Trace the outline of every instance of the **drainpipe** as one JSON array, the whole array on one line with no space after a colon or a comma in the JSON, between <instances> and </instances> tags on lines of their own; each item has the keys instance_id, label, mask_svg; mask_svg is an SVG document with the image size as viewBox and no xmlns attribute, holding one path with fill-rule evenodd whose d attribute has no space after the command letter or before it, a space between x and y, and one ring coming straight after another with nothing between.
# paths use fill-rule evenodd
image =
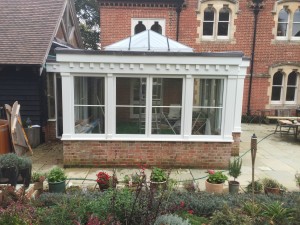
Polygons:
<instances>
[{"instance_id":1,"label":"drainpipe","mask_svg":"<svg viewBox=\"0 0 300 225\"><path fill-rule=\"evenodd\" d=\"M180 40L179 39L179 30L180 18L180 14L182 10L183 6L184 0L177 0L177 4L176 9L177 16L176 31L176 41Z\"/></svg>"},{"instance_id":2,"label":"drainpipe","mask_svg":"<svg viewBox=\"0 0 300 225\"><path fill-rule=\"evenodd\" d=\"M251 111L250 107L251 103L251 97L252 85L253 77L254 59L255 53L256 35L257 28L258 16L259 12L263 5L262 4L263 0L252 0L252 4L251 7L253 8L254 18L254 27L253 32L252 49L251 56L250 73L249 88L248 93L248 97L247 112L247 116L249 116L251 115Z\"/></svg>"}]
</instances>

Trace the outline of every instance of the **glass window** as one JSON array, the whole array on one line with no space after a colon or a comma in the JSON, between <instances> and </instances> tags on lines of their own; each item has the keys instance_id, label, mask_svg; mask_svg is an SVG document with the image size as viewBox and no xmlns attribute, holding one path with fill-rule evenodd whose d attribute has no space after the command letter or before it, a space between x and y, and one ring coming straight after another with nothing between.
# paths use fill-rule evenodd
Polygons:
<instances>
[{"instance_id":1,"label":"glass window","mask_svg":"<svg viewBox=\"0 0 300 225\"><path fill-rule=\"evenodd\" d=\"M300 10L298 10L300 9L296 10L293 18L293 25L292 36L295 37L300 37Z\"/></svg>"},{"instance_id":2,"label":"glass window","mask_svg":"<svg viewBox=\"0 0 300 225\"><path fill-rule=\"evenodd\" d=\"M278 18L278 21L277 36L281 37L279 36L283 37L287 36L287 32L289 19L289 14L287 10L285 9L281 9L283 10L280 10Z\"/></svg>"},{"instance_id":3,"label":"glass window","mask_svg":"<svg viewBox=\"0 0 300 225\"><path fill-rule=\"evenodd\" d=\"M206 9L205 9L204 13L203 30L203 35L206 36L211 36L213 35L214 25L214 16L215 14L213 9L212 8L208 8Z\"/></svg>"},{"instance_id":4,"label":"glass window","mask_svg":"<svg viewBox=\"0 0 300 225\"><path fill-rule=\"evenodd\" d=\"M230 17L229 10L226 8L222 8L224 9L221 9L219 13L218 30L218 36L228 36L229 26L229 15Z\"/></svg>"},{"instance_id":5,"label":"glass window","mask_svg":"<svg viewBox=\"0 0 300 225\"><path fill-rule=\"evenodd\" d=\"M48 73L47 76L47 94L48 112L48 119L54 119L56 118L55 111L55 74L52 73Z\"/></svg>"},{"instance_id":6,"label":"glass window","mask_svg":"<svg viewBox=\"0 0 300 225\"><path fill-rule=\"evenodd\" d=\"M145 134L146 116L146 88L147 82L146 78L137 78L117 77L116 80L116 134ZM137 117L132 115L132 111L135 114L140 115Z\"/></svg>"},{"instance_id":7,"label":"glass window","mask_svg":"<svg viewBox=\"0 0 300 225\"><path fill-rule=\"evenodd\" d=\"M137 25L135 26L134 30L134 34L137 34L145 30L146 30L146 26L144 25L142 21L139 21Z\"/></svg>"},{"instance_id":8,"label":"glass window","mask_svg":"<svg viewBox=\"0 0 300 225\"><path fill-rule=\"evenodd\" d=\"M193 109L192 132L191 130L192 135L220 135L221 133L222 112L223 106L223 99L224 79L206 79L194 78L194 86Z\"/></svg>"},{"instance_id":9,"label":"glass window","mask_svg":"<svg viewBox=\"0 0 300 225\"><path fill-rule=\"evenodd\" d=\"M290 73L288 77L287 88L286 97L286 101L295 101L297 86L297 73L295 72L291 72L293 73Z\"/></svg>"},{"instance_id":10,"label":"glass window","mask_svg":"<svg viewBox=\"0 0 300 225\"><path fill-rule=\"evenodd\" d=\"M104 133L105 118L104 83L104 78L102 77L92 78L94 77L74 77L74 106L75 114L74 112L75 118L75 133Z\"/></svg>"},{"instance_id":11,"label":"glass window","mask_svg":"<svg viewBox=\"0 0 300 225\"><path fill-rule=\"evenodd\" d=\"M162 28L159 23L160 22L155 21L154 25L151 26L151 30L152 30L160 34L162 34Z\"/></svg>"},{"instance_id":12,"label":"glass window","mask_svg":"<svg viewBox=\"0 0 300 225\"><path fill-rule=\"evenodd\" d=\"M272 91L271 100L274 101L280 101L281 99L282 87L283 79L283 75L279 70L278 72L274 74L273 79Z\"/></svg>"},{"instance_id":13,"label":"glass window","mask_svg":"<svg viewBox=\"0 0 300 225\"><path fill-rule=\"evenodd\" d=\"M152 134L171 135L181 134L181 121L182 99L182 91L183 79L179 78L152 78L152 119L151 132Z\"/></svg>"}]
</instances>

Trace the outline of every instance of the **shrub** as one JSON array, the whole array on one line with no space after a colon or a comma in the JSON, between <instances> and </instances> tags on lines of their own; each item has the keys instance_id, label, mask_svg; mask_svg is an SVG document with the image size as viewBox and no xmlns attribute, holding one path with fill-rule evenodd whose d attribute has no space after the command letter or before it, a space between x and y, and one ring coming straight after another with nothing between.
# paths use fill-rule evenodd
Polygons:
<instances>
[{"instance_id":1,"label":"shrub","mask_svg":"<svg viewBox=\"0 0 300 225\"><path fill-rule=\"evenodd\" d=\"M184 220L180 217L178 215L168 214L166 215L162 215L157 218L154 224L155 225L191 225L188 220Z\"/></svg>"},{"instance_id":2,"label":"shrub","mask_svg":"<svg viewBox=\"0 0 300 225\"><path fill-rule=\"evenodd\" d=\"M252 221L250 217L241 213L240 211L230 209L226 204L221 211L217 211L213 214L210 225L242 225L240 224L247 225L252 225Z\"/></svg>"},{"instance_id":3,"label":"shrub","mask_svg":"<svg viewBox=\"0 0 300 225\"><path fill-rule=\"evenodd\" d=\"M66 175L65 174L64 170L58 167L53 167L55 168L51 169L47 176L48 182L61 182L67 179Z\"/></svg>"},{"instance_id":4,"label":"shrub","mask_svg":"<svg viewBox=\"0 0 300 225\"><path fill-rule=\"evenodd\" d=\"M276 201L269 204L262 204L263 210L262 215L267 218L270 222L272 224L289 224L290 220L291 222L293 218L292 215L292 210L288 208L284 207L284 203L278 202L280 201Z\"/></svg>"},{"instance_id":5,"label":"shrub","mask_svg":"<svg viewBox=\"0 0 300 225\"><path fill-rule=\"evenodd\" d=\"M256 181L254 181L254 192L256 193L260 193L262 191L263 187L262 183L258 180ZM252 182L250 182L246 187L246 191L249 193L252 193Z\"/></svg>"},{"instance_id":6,"label":"shrub","mask_svg":"<svg viewBox=\"0 0 300 225\"><path fill-rule=\"evenodd\" d=\"M162 182L167 180L167 175L165 171L160 168L154 167L152 170L150 178L151 181L156 182Z\"/></svg>"},{"instance_id":7,"label":"shrub","mask_svg":"<svg viewBox=\"0 0 300 225\"><path fill-rule=\"evenodd\" d=\"M229 161L229 175L235 178L233 179L235 180L239 175L240 177L242 164L242 159L240 158L234 158L234 160L233 161Z\"/></svg>"}]
</instances>

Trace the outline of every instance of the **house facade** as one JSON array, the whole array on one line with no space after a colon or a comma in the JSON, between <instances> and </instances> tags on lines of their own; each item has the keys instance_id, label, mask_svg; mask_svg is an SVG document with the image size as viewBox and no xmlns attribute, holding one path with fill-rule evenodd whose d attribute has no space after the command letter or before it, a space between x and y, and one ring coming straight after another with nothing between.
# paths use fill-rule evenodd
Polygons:
<instances>
[{"instance_id":1,"label":"house facade","mask_svg":"<svg viewBox=\"0 0 300 225\"><path fill-rule=\"evenodd\" d=\"M56 123L59 114L62 109L60 104L55 105L56 94L55 86L59 87L60 83L60 77L52 73L47 74L45 67L46 60L52 61L54 54L54 48L58 47L71 48L83 48L73 1L65 0L51 0L47 1L39 0L4 0L0 2L0 108L6 104L12 105L17 100L21 106L20 112L23 121L30 119L32 125L38 124L43 128L41 134L44 140L54 140L57 136L57 129L62 123ZM1 110L1 117L5 118L4 110Z\"/></svg>"},{"instance_id":2,"label":"house facade","mask_svg":"<svg viewBox=\"0 0 300 225\"><path fill-rule=\"evenodd\" d=\"M119 40L146 29L151 29L191 47L197 52L243 51L250 58L254 53L253 70L249 69L245 80L243 102L243 115L249 111L254 115L258 110L263 113L275 114L277 109L290 109L289 114L294 114L300 103L300 80L299 76L300 66L300 0L284 0L260 1L256 28L255 27L254 5L251 0L165 0L98 0L99 4L101 33L100 38L102 48ZM253 50L254 28L256 30L255 47ZM250 74L252 74L252 87L249 93Z\"/></svg>"}]
</instances>

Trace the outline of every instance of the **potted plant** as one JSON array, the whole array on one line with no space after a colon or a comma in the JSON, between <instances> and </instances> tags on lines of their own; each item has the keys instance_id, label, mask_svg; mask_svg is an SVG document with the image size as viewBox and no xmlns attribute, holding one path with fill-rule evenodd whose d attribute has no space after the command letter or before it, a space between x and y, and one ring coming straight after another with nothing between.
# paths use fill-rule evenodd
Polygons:
<instances>
[{"instance_id":1,"label":"potted plant","mask_svg":"<svg viewBox=\"0 0 300 225\"><path fill-rule=\"evenodd\" d=\"M18 171L19 173L18 178L18 182L19 182L23 183L26 188L30 186L29 185L31 180L32 160L30 158L26 157L18 157Z\"/></svg>"},{"instance_id":2,"label":"potted plant","mask_svg":"<svg viewBox=\"0 0 300 225\"><path fill-rule=\"evenodd\" d=\"M167 179L167 175L165 171L163 169L156 167L155 166L152 170L150 177L150 189L155 190L160 189L158 188L163 188L166 184Z\"/></svg>"},{"instance_id":3,"label":"potted plant","mask_svg":"<svg viewBox=\"0 0 300 225\"><path fill-rule=\"evenodd\" d=\"M130 175L125 175L124 178L124 182L126 186L126 187L135 189L136 188L139 186L142 186L144 181L145 181L145 175L141 173L142 174L134 173L129 176Z\"/></svg>"},{"instance_id":4,"label":"potted plant","mask_svg":"<svg viewBox=\"0 0 300 225\"><path fill-rule=\"evenodd\" d=\"M58 167L54 167L54 168L50 170L51 171L47 174L47 178L49 186L49 192L60 193L64 193L66 188L66 182L67 176L65 175L65 171L61 168Z\"/></svg>"},{"instance_id":5,"label":"potted plant","mask_svg":"<svg viewBox=\"0 0 300 225\"><path fill-rule=\"evenodd\" d=\"M97 176L97 180L96 181L99 187L100 191L104 191L108 189L110 185L110 183L114 184L113 183L111 178L113 178L105 172L101 171L95 176Z\"/></svg>"},{"instance_id":6,"label":"potted plant","mask_svg":"<svg viewBox=\"0 0 300 225\"><path fill-rule=\"evenodd\" d=\"M263 180L262 178L262 186L263 184L265 194L270 194L268 193L275 194L279 195L281 192L281 190L285 189L279 182L273 179L268 178L264 178Z\"/></svg>"},{"instance_id":7,"label":"potted plant","mask_svg":"<svg viewBox=\"0 0 300 225\"><path fill-rule=\"evenodd\" d=\"M263 188L263 187L262 183L258 180L254 181L254 193L257 194L261 193L261 192ZM252 193L252 182L250 182L246 187L246 191L249 193Z\"/></svg>"},{"instance_id":8,"label":"potted plant","mask_svg":"<svg viewBox=\"0 0 300 225\"><path fill-rule=\"evenodd\" d=\"M17 182L18 174L18 157L16 154L12 153L8 153L0 156L0 177L6 178L8 179L8 183L12 185L12 186L16 186Z\"/></svg>"},{"instance_id":9,"label":"potted plant","mask_svg":"<svg viewBox=\"0 0 300 225\"><path fill-rule=\"evenodd\" d=\"M32 175L31 179L34 185L34 190L43 190L43 183L45 179L45 174L40 173L38 172L34 172Z\"/></svg>"},{"instance_id":10,"label":"potted plant","mask_svg":"<svg viewBox=\"0 0 300 225\"><path fill-rule=\"evenodd\" d=\"M234 179L232 182L232 180L228 182L229 184L229 193L233 194L237 194L239 192L239 188L240 184L236 179L241 174L242 160L239 158L234 158L234 160L233 161L229 161L229 175L235 178Z\"/></svg>"},{"instance_id":11,"label":"potted plant","mask_svg":"<svg viewBox=\"0 0 300 225\"><path fill-rule=\"evenodd\" d=\"M300 173L296 173L295 176L296 185L299 187L300 190Z\"/></svg>"},{"instance_id":12,"label":"potted plant","mask_svg":"<svg viewBox=\"0 0 300 225\"><path fill-rule=\"evenodd\" d=\"M228 177L225 175L224 175L222 171L218 171L210 170L207 172L209 173L208 178L206 181L205 185L206 187L206 191L210 193L216 193L220 194L223 193L223 187L226 180L228 180Z\"/></svg>"}]
</instances>

